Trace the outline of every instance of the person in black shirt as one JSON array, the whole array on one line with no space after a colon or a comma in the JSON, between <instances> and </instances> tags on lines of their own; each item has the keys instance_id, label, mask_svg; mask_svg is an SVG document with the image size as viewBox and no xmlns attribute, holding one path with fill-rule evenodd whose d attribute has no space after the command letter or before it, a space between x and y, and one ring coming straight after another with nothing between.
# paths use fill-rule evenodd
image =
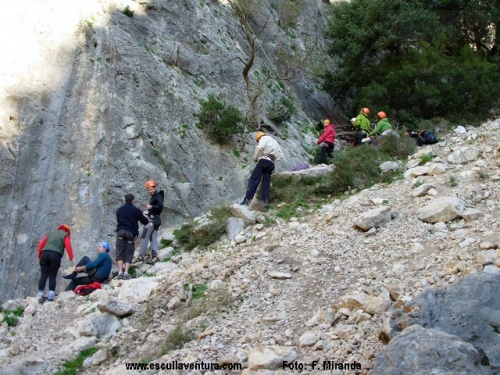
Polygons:
<instances>
[{"instance_id":1,"label":"person in black shirt","mask_svg":"<svg viewBox=\"0 0 500 375\"><path fill-rule=\"evenodd\" d=\"M141 238L138 261L143 261L146 254L149 240L151 243L151 259L152 263L156 263L158 260L158 230L161 224L160 215L163 209L164 195L164 190L157 190L156 182L152 180L148 180L145 185L150 197L149 202L146 206L146 211L143 212L149 218L150 222L143 230Z\"/></svg>"},{"instance_id":2,"label":"person in black shirt","mask_svg":"<svg viewBox=\"0 0 500 375\"><path fill-rule=\"evenodd\" d=\"M133 259L135 248L135 241L139 233L139 222L146 226L149 222L149 220L140 209L134 206L133 202L135 198L133 194L127 194L125 197L125 203L116 211L117 223L116 260L118 264L118 279L122 279L129 280L131 277L128 271Z\"/></svg>"}]
</instances>

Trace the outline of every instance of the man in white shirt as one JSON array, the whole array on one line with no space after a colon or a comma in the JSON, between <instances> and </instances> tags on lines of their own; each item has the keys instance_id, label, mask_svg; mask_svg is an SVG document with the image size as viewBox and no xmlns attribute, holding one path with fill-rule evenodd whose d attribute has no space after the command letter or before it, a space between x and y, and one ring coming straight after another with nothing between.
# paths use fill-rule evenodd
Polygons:
<instances>
[{"instance_id":1,"label":"man in white shirt","mask_svg":"<svg viewBox=\"0 0 500 375\"><path fill-rule=\"evenodd\" d=\"M254 154L254 162L257 163L250 177L244 200L239 204L244 205L249 205L254 196L257 189L262 179L262 203L266 209L269 203L271 176L274 172L275 168L275 161L281 160L285 159L283 153L278 143L271 137L262 132L258 132L255 137L257 144Z\"/></svg>"}]
</instances>

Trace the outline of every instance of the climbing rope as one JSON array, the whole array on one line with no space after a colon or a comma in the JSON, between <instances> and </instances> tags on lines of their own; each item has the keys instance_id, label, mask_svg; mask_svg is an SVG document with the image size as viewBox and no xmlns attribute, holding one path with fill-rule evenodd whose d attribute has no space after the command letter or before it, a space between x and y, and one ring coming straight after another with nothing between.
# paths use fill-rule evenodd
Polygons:
<instances>
[{"instance_id":1,"label":"climbing rope","mask_svg":"<svg viewBox=\"0 0 500 375\"><path fill-rule=\"evenodd\" d=\"M109 199L110 157L110 153L114 138L112 132L113 110L114 94L115 80L114 82L115 71L116 49L114 37L114 33L112 25L110 23L109 29L110 51L109 78L109 89L108 98L109 102L107 114L106 139L111 143L106 149L106 167L105 190L104 215L104 233L107 235L108 231L109 211L108 213ZM109 12L112 13L112 5L110 0L109 5Z\"/></svg>"},{"instance_id":2,"label":"climbing rope","mask_svg":"<svg viewBox=\"0 0 500 375\"><path fill-rule=\"evenodd\" d=\"M12 179L12 184L9 202L7 205L7 222L5 226L5 243L3 251L2 266L2 301L6 301L6 287L7 283L6 276L6 260L8 255L8 251L10 244L10 232L11 226L12 210L16 186L19 167L20 153L20 142L19 139L17 143L16 158L14 172ZM22 131L19 132L22 134Z\"/></svg>"}]
</instances>

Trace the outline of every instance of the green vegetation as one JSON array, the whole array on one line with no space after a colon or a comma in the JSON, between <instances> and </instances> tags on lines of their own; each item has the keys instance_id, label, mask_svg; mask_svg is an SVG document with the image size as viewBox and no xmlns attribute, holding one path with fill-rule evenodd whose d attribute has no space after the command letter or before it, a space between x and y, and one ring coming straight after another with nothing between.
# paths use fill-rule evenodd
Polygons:
<instances>
[{"instance_id":1,"label":"green vegetation","mask_svg":"<svg viewBox=\"0 0 500 375\"><path fill-rule=\"evenodd\" d=\"M173 350L181 349L184 345L186 343L194 339L195 337L192 331L186 329L182 323L178 323L175 327L167 336L161 354L162 356Z\"/></svg>"},{"instance_id":2,"label":"green vegetation","mask_svg":"<svg viewBox=\"0 0 500 375\"><path fill-rule=\"evenodd\" d=\"M207 100L200 100L201 110L200 112L194 115L200 120L196 125L197 127L206 131L209 138L214 141L220 144L228 143L230 135L241 134L243 118L239 110L235 107L224 103L218 100L214 95L210 94Z\"/></svg>"},{"instance_id":3,"label":"green vegetation","mask_svg":"<svg viewBox=\"0 0 500 375\"><path fill-rule=\"evenodd\" d=\"M478 170L477 172L477 176L482 180L487 180L489 179L489 175L483 170Z\"/></svg>"},{"instance_id":4,"label":"green vegetation","mask_svg":"<svg viewBox=\"0 0 500 375\"><path fill-rule=\"evenodd\" d=\"M423 185L423 181L422 180L418 180L413 184L413 188L417 188Z\"/></svg>"},{"instance_id":5,"label":"green vegetation","mask_svg":"<svg viewBox=\"0 0 500 375\"><path fill-rule=\"evenodd\" d=\"M94 347L81 351L76 359L64 362L63 365L63 369L54 373L54 375L76 375L82 366L85 359L91 356L99 350Z\"/></svg>"},{"instance_id":6,"label":"green vegetation","mask_svg":"<svg viewBox=\"0 0 500 375\"><path fill-rule=\"evenodd\" d=\"M454 176L450 176L449 183L450 181L450 186L453 187L459 186L458 185L458 181Z\"/></svg>"},{"instance_id":7,"label":"green vegetation","mask_svg":"<svg viewBox=\"0 0 500 375\"><path fill-rule=\"evenodd\" d=\"M19 317L23 316L24 308L23 308L19 306L14 310L4 310L3 315L3 321L10 327L16 327L19 321Z\"/></svg>"},{"instance_id":8,"label":"green vegetation","mask_svg":"<svg viewBox=\"0 0 500 375\"><path fill-rule=\"evenodd\" d=\"M198 246L201 247L206 247L219 239L226 231L227 219L232 216L228 206L220 206L212 209L209 214L210 223L201 226L197 223L193 221L184 224L179 228L175 229L173 233L178 241L187 250L191 250Z\"/></svg>"},{"instance_id":9,"label":"green vegetation","mask_svg":"<svg viewBox=\"0 0 500 375\"><path fill-rule=\"evenodd\" d=\"M130 9L128 5L123 9L122 13L127 16L131 18L133 18L134 14L134 11Z\"/></svg>"},{"instance_id":10,"label":"green vegetation","mask_svg":"<svg viewBox=\"0 0 500 375\"><path fill-rule=\"evenodd\" d=\"M422 119L445 117L454 122L463 121L478 122L486 118L492 109L498 110L500 103L500 58L495 48L499 34L491 32L491 28L499 24L500 10L497 0L487 0L479 2L467 2L456 0L444 0L413 2L402 0L352 0L333 3L329 16L328 35L331 39L329 54L336 66L324 75L324 89L331 94L344 111L356 114L362 106L385 110L391 120L397 120L408 129L415 130Z\"/></svg>"},{"instance_id":11,"label":"green vegetation","mask_svg":"<svg viewBox=\"0 0 500 375\"><path fill-rule=\"evenodd\" d=\"M296 112L296 111L293 99L287 96L280 96L279 100L273 99L271 105L267 108L268 114L269 119L278 124L280 124L290 119Z\"/></svg>"},{"instance_id":12,"label":"green vegetation","mask_svg":"<svg viewBox=\"0 0 500 375\"><path fill-rule=\"evenodd\" d=\"M420 156L420 164L426 164L428 162L432 161L433 157L432 153L427 153Z\"/></svg>"}]
</instances>

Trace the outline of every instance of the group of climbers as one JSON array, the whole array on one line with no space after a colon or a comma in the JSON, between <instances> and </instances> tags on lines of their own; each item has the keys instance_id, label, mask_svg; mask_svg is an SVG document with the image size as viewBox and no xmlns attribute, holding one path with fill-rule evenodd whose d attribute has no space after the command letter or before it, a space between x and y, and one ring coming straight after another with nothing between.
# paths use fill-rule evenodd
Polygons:
<instances>
[{"instance_id":1,"label":"group of climbers","mask_svg":"<svg viewBox=\"0 0 500 375\"><path fill-rule=\"evenodd\" d=\"M82 257L75 267L73 260L73 251L70 238L71 230L68 224L62 224L57 229L46 234L38 244L38 256L41 273L38 284L38 302L42 303L46 301L50 302L54 301L57 275L61 264L61 259L66 249L73 271L69 274L62 277L71 281L65 290L76 290L79 286L97 283L102 283L108 280L112 269L112 260L109 254L111 247L108 242L100 242L97 246L98 256L93 260L86 256ZM152 262L158 262L158 230L161 224L160 215L163 209L164 191L158 190L156 182L152 180L147 180L146 185L150 198L145 211L142 211L133 204L135 198L133 194L126 194L125 203L116 212L117 223L116 258L118 266L118 279L130 280L129 268L132 262L135 249L135 243L139 233L139 223L144 225L140 246L140 254L138 259L143 261L150 241L151 245ZM45 289L48 278L49 282L49 291L45 297Z\"/></svg>"}]
</instances>

